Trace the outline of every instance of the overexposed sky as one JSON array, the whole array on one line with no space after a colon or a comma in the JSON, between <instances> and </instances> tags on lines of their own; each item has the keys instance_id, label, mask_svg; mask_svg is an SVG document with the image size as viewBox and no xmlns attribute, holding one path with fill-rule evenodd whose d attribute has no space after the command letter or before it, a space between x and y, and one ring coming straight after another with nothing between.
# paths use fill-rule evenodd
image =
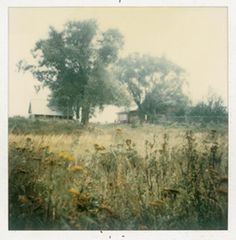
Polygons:
<instances>
[{"instance_id":1,"label":"overexposed sky","mask_svg":"<svg viewBox=\"0 0 236 240\"><path fill-rule=\"evenodd\" d=\"M80 7L82 8L9 8L9 115L26 115L30 99L35 98L47 98L47 90L36 95L33 85L38 84L29 73L23 74L17 72L16 63L21 59L31 60L30 50L34 47L35 42L41 38L47 38L48 29L50 25L60 30L67 21L74 20L82 20L92 18L96 19L101 30L105 30L109 28L117 28L124 35L125 41L125 45L122 51L123 56L133 52L137 52L150 54L154 56L164 56L184 68L187 72L187 79L189 83L189 93L193 101L195 102L206 97L210 89L222 96L227 105L227 8L163 8L138 8L133 7L115 8L103 8L99 7L89 8Z\"/></svg>"}]
</instances>

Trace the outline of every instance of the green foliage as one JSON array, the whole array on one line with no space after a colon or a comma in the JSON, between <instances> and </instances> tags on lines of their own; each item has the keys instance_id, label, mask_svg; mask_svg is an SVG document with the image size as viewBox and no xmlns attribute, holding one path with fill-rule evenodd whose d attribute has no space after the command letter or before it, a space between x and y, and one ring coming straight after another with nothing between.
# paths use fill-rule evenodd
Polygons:
<instances>
[{"instance_id":1,"label":"green foliage","mask_svg":"<svg viewBox=\"0 0 236 240\"><path fill-rule=\"evenodd\" d=\"M116 129L113 136L117 138L117 143L108 147L104 147L101 142L91 146L89 154L84 158L77 158L71 153L66 151L54 152L43 141L36 143L33 139L24 137L25 139L19 143L11 142L9 146L9 221L10 229L46 229L91 230L99 229L110 230L142 230L193 229L227 229L227 163L224 159L225 149L219 142L221 135L214 130L204 133L203 141L197 141L196 136L193 131L187 131L180 144L174 147L170 146L171 135L165 134L163 136L153 135L153 139L144 142L145 153L143 156L138 150L133 139L123 139L122 134L122 129Z\"/></svg>"},{"instance_id":2,"label":"green foliage","mask_svg":"<svg viewBox=\"0 0 236 240\"><path fill-rule=\"evenodd\" d=\"M143 107L148 115L149 116L149 120L150 122L155 121L157 117L161 115L180 116L184 116L188 107L190 103L189 98L183 93L182 86L183 82L179 79L177 78L173 78L175 79L171 79L163 81L157 83L151 92L147 94L145 99L143 103Z\"/></svg>"},{"instance_id":3,"label":"green foliage","mask_svg":"<svg viewBox=\"0 0 236 240\"><path fill-rule=\"evenodd\" d=\"M32 51L36 64L32 65L26 63L22 61L19 64L19 68L25 71L30 71L36 79L51 90L50 105L58 109L67 114L75 113L77 118L81 118L83 124L87 123L93 111L96 106L102 106L105 104L120 104L119 100L123 96L122 91L115 79L110 76L109 71L112 65L117 59L119 50L123 47L123 38L117 29L110 29L105 32L99 32L96 21L92 20L78 22L74 21L66 23L62 31L58 31L50 26L48 38L43 40L39 40Z\"/></svg>"},{"instance_id":4,"label":"green foliage","mask_svg":"<svg viewBox=\"0 0 236 240\"><path fill-rule=\"evenodd\" d=\"M163 57L161 58L153 57L146 55L141 55L136 53L128 56L127 58L120 60L118 72L121 82L125 83L134 101L138 107L139 113L143 119L144 114L148 114L150 121L157 113L161 114L163 113L167 114L171 111L177 114L183 113L185 108L189 101L187 97L183 92L182 89L184 81L183 78L184 70L180 67Z\"/></svg>"},{"instance_id":5,"label":"green foliage","mask_svg":"<svg viewBox=\"0 0 236 240\"><path fill-rule=\"evenodd\" d=\"M220 228L227 229L227 213L226 209L227 203L227 178L223 176L227 170L223 168L222 162L222 153L218 145L218 135L216 131L212 130L204 141L204 151L198 154L197 150L198 144L192 131L188 131L186 134L186 143L183 147L183 153L187 160L187 164L184 166L182 165L183 178L181 179L180 183L186 192L186 199L182 199L182 203L184 207L181 211L182 217L189 218L189 214L192 213L199 225L203 228L208 227L209 229ZM224 202L221 202L223 196Z\"/></svg>"},{"instance_id":6,"label":"green foliage","mask_svg":"<svg viewBox=\"0 0 236 240\"><path fill-rule=\"evenodd\" d=\"M83 168L79 165L71 164L74 159L73 155L67 152L61 152L60 154L56 154L50 151L49 147L41 144L37 146L30 138L26 138L24 145L18 146L14 143L10 147L10 154L9 175L9 187L10 191L9 195L10 211L10 229L36 229L40 230L44 229L70 229L72 228L71 224L72 220L68 214L72 210L80 206L82 209L84 206L84 201L88 201L92 204L88 198L82 194L83 189L79 182L82 174L81 172ZM72 200L79 195L79 199L76 205Z\"/></svg>"},{"instance_id":7,"label":"green foliage","mask_svg":"<svg viewBox=\"0 0 236 240\"><path fill-rule=\"evenodd\" d=\"M98 51L99 56L101 61L106 64L109 64L117 59L117 49L118 51L122 47L124 43L123 41L123 37L118 30L114 29L110 29L103 33L103 37L102 40L99 41L101 46L99 50Z\"/></svg>"},{"instance_id":8,"label":"green foliage","mask_svg":"<svg viewBox=\"0 0 236 240\"><path fill-rule=\"evenodd\" d=\"M218 122L227 122L228 116L228 114L225 106L224 105L222 98L215 95L210 95L212 96L209 96L206 102L202 101L196 104L195 106L191 107L188 113L189 118L194 117L199 117L200 119L196 119L201 122L201 116L205 122L211 122L209 121Z\"/></svg>"}]
</instances>

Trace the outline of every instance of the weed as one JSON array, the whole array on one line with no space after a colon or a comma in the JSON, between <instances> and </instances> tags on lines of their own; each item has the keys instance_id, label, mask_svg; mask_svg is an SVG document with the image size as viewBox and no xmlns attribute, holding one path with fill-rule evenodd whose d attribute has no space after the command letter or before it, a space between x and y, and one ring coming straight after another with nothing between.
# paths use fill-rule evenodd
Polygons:
<instances>
[{"instance_id":1,"label":"weed","mask_svg":"<svg viewBox=\"0 0 236 240\"><path fill-rule=\"evenodd\" d=\"M79 136L59 135L55 136L45 135L28 135L10 134L9 139L9 223L10 229L73 229L82 230L105 229L159 230L168 229L227 229L228 180L227 173L227 137L225 133L213 130L205 131L162 128L144 125L142 128L130 129L126 127L91 130L85 130ZM66 139L66 143L62 141Z\"/></svg>"}]
</instances>

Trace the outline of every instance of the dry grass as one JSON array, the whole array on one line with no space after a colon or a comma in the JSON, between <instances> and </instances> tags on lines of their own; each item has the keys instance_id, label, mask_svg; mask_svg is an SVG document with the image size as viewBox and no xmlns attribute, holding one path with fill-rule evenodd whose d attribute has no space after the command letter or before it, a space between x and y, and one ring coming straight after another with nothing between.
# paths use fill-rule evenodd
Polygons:
<instances>
[{"instance_id":1,"label":"dry grass","mask_svg":"<svg viewBox=\"0 0 236 240\"><path fill-rule=\"evenodd\" d=\"M153 125L145 125L136 129L125 125L123 126L91 126L79 134L43 135L34 135L30 134L22 135L9 134L9 143L10 229L17 229L223 229L227 228L227 199L228 145L226 128L216 132L211 129L193 129L189 131L185 128L170 127L166 128Z\"/></svg>"}]
</instances>

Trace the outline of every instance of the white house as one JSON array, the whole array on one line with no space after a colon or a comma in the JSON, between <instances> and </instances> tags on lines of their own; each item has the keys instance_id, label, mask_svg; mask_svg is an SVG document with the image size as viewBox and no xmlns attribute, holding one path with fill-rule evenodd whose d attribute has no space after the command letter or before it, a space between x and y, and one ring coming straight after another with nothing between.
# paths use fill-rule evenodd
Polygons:
<instances>
[{"instance_id":1,"label":"white house","mask_svg":"<svg viewBox=\"0 0 236 240\"><path fill-rule=\"evenodd\" d=\"M49 107L48 105L48 101L44 99L32 99L29 104L28 112L30 118L54 118L65 119L67 118L72 119L72 116L68 116L59 111L54 110Z\"/></svg>"}]
</instances>

